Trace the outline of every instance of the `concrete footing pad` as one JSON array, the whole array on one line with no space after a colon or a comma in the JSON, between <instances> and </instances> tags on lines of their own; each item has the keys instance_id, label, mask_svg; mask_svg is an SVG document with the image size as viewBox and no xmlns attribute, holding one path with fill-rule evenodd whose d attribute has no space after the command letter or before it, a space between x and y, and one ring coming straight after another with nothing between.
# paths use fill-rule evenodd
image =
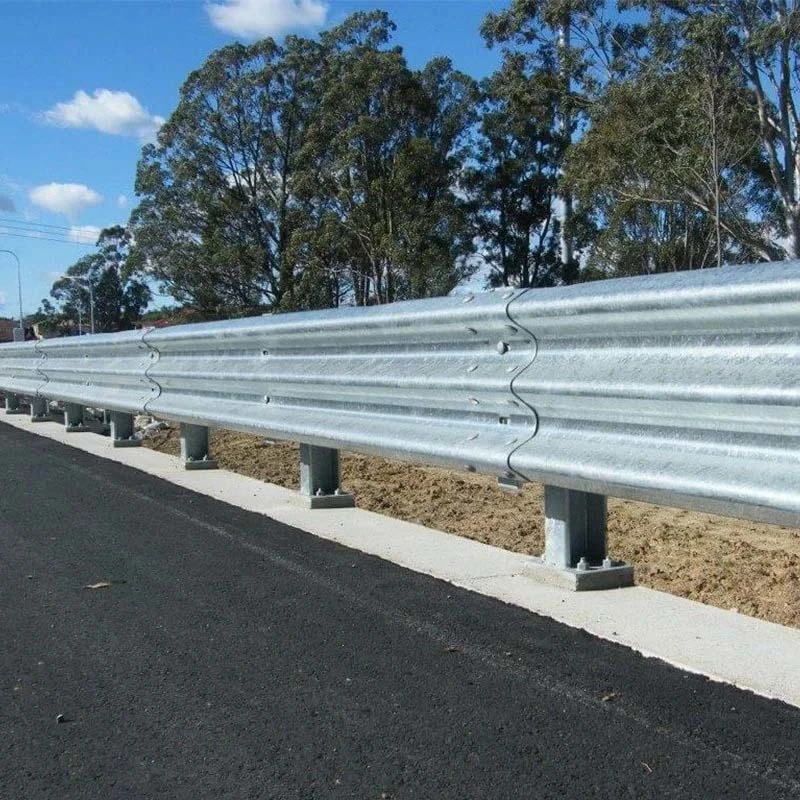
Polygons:
<instances>
[{"instance_id":1,"label":"concrete footing pad","mask_svg":"<svg viewBox=\"0 0 800 800\"><path fill-rule=\"evenodd\" d=\"M336 494L314 495L305 495L301 493L298 498L298 504L310 509L332 509L351 508L355 507L355 498L353 494L343 492Z\"/></svg>"},{"instance_id":2,"label":"concrete footing pad","mask_svg":"<svg viewBox=\"0 0 800 800\"><path fill-rule=\"evenodd\" d=\"M182 463L185 470L216 470L218 466L216 461L212 459L205 459L201 460L187 460Z\"/></svg>"},{"instance_id":3,"label":"concrete footing pad","mask_svg":"<svg viewBox=\"0 0 800 800\"><path fill-rule=\"evenodd\" d=\"M634 585L634 571L632 566L628 564L612 564L598 567L590 566L585 569L571 568L557 568L545 563L540 558L532 557L526 565L525 574L536 580L565 589L576 591L594 591L630 587Z\"/></svg>"},{"instance_id":4,"label":"concrete footing pad","mask_svg":"<svg viewBox=\"0 0 800 800\"><path fill-rule=\"evenodd\" d=\"M112 439L112 446L115 448L129 448L140 447L142 443L140 439L134 438L129 439Z\"/></svg>"}]
</instances>

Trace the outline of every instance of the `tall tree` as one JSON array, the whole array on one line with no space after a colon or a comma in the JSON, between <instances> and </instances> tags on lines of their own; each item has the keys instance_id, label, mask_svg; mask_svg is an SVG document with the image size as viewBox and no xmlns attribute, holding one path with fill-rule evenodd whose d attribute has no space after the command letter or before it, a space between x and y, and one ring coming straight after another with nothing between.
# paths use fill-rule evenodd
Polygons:
<instances>
[{"instance_id":1,"label":"tall tree","mask_svg":"<svg viewBox=\"0 0 800 800\"><path fill-rule=\"evenodd\" d=\"M286 254L296 222L293 183L308 117L317 102L318 47L307 40L290 37L282 48L269 38L249 46L235 44L217 51L183 84L179 105L159 134L157 145L145 146L137 171L136 190L142 199L132 216L136 264L164 284L177 300L197 306L209 315L229 315L277 305L292 289L294 275Z\"/></svg>"},{"instance_id":2,"label":"tall tree","mask_svg":"<svg viewBox=\"0 0 800 800\"><path fill-rule=\"evenodd\" d=\"M401 49L389 44L394 27L385 13L356 13L315 42L290 36L282 47L268 39L249 46L233 45L216 52L183 85L179 106L159 134L158 145L144 148L135 186L142 201L131 218L136 242L133 261L164 284L176 298L214 316L242 313L265 307L281 309L327 306L343 302L374 303L447 292L467 270L464 255L471 245L462 201L454 190L466 134L474 109L475 83L438 58L417 73L408 68Z\"/></svg>"},{"instance_id":3,"label":"tall tree","mask_svg":"<svg viewBox=\"0 0 800 800\"><path fill-rule=\"evenodd\" d=\"M559 255L560 239L560 222L557 218L555 204L565 143L557 127L556 104L551 85L527 74L521 61L507 56L501 69L483 83L483 98L480 123L471 164L465 171L463 183L469 197L476 239L480 244L484 261L489 265L489 285L546 286L571 280L574 276L572 265L565 270Z\"/></svg>"},{"instance_id":4,"label":"tall tree","mask_svg":"<svg viewBox=\"0 0 800 800\"><path fill-rule=\"evenodd\" d=\"M757 139L767 165L767 178L775 203L775 216L766 220L772 223L777 237L781 237L785 256L792 258L800 257L800 11L793 0L673 0L649 0L638 4L649 12L651 25L675 31L682 47L691 42L701 19L707 25L716 25L726 33L728 65L735 70L751 92L750 106L757 118Z\"/></svg>"},{"instance_id":5,"label":"tall tree","mask_svg":"<svg viewBox=\"0 0 800 800\"><path fill-rule=\"evenodd\" d=\"M454 190L461 161L460 152L474 108L475 82L454 70L447 59L436 59L420 72L409 70L401 49L389 45L394 26L384 12L355 13L341 25L321 35L324 58L321 101L308 132L304 148L305 172L299 186L305 202L307 228L299 233L296 249L310 259L330 258L337 271L336 291L351 294L356 304L383 303L399 299L445 293L454 287L466 272L466 262L458 260L470 247L464 207Z\"/></svg>"},{"instance_id":6,"label":"tall tree","mask_svg":"<svg viewBox=\"0 0 800 800\"><path fill-rule=\"evenodd\" d=\"M501 44L505 65L514 64L514 71L522 70L534 84L548 85L555 115L551 131L561 139L560 154L564 158L576 133L585 126L587 110L598 89L607 78L613 58L612 35L613 27L605 13L605 0L513 0L505 11L487 15L481 30L488 45ZM573 218L573 197L570 187L564 182L559 182L556 202L560 220L560 257L564 275L576 274L577 268L574 242L577 227Z\"/></svg>"},{"instance_id":7,"label":"tall tree","mask_svg":"<svg viewBox=\"0 0 800 800\"><path fill-rule=\"evenodd\" d=\"M713 20L696 19L679 30L656 21L636 35L639 44L648 39L649 57L629 67L619 80L607 85L592 110L589 131L570 151L568 181L584 204L591 204L601 235L590 262L602 271L630 270L629 258L634 252L644 259L640 270L652 271L722 265L724 259L736 261L775 257L769 226L757 221L769 212L768 192L763 179L765 171L758 144L758 123L751 93L730 63L727 32ZM640 241L628 244L625 240L635 231Z\"/></svg>"}]
</instances>

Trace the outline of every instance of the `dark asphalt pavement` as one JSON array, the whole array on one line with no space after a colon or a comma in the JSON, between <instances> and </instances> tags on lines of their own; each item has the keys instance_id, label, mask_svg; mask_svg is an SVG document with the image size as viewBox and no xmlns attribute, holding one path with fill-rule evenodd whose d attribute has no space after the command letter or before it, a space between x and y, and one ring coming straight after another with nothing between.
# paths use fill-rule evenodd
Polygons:
<instances>
[{"instance_id":1,"label":"dark asphalt pavement","mask_svg":"<svg viewBox=\"0 0 800 800\"><path fill-rule=\"evenodd\" d=\"M0 423L0 799L109 798L355 798L364 799L677 798L800 798L800 711L681 671L565 626L343 547ZM112 581L108 589L81 588L99 581Z\"/></svg>"}]
</instances>

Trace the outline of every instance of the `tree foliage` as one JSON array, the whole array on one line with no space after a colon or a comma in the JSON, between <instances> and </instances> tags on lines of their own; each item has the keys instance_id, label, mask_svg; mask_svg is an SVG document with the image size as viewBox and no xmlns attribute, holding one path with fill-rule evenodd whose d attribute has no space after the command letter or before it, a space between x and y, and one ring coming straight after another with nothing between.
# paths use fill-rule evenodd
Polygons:
<instances>
[{"instance_id":1,"label":"tree foliage","mask_svg":"<svg viewBox=\"0 0 800 800\"><path fill-rule=\"evenodd\" d=\"M648 13L648 29L665 32L679 50L692 51L712 31L724 39L720 54L725 66L748 91L747 108L756 118L755 144L765 165L764 177L768 186L773 214L763 211L762 220L773 229L773 239L780 240L785 255L791 258L800 257L800 10L792 0L692 0L648 1L637 5Z\"/></svg>"},{"instance_id":2,"label":"tree foliage","mask_svg":"<svg viewBox=\"0 0 800 800\"><path fill-rule=\"evenodd\" d=\"M696 19L679 29L654 23L649 30L631 32L639 48L647 47L648 57L628 60L624 74L606 86L591 112L588 132L570 151L568 177L582 204L591 208L598 230L590 261L602 274L660 271L722 265L723 261L741 261L775 256L768 225L753 222L769 210L762 157L757 144L758 121L751 93L730 61L728 32L714 21Z\"/></svg>"},{"instance_id":3,"label":"tree foliage","mask_svg":"<svg viewBox=\"0 0 800 800\"><path fill-rule=\"evenodd\" d=\"M742 98L742 87L696 69L685 69L663 76L644 75L609 87L592 120L591 128L570 154L568 177L582 205L591 208L599 231L592 255L595 265L605 269L646 272L721 265L724 260L743 260L771 256L768 231L752 221L764 200L758 151L753 139L753 118Z\"/></svg>"},{"instance_id":4,"label":"tree foliage","mask_svg":"<svg viewBox=\"0 0 800 800\"><path fill-rule=\"evenodd\" d=\"M184 82L178 106L138 165L136 188L140 201L130 220L134 242L128 262L202 317L355 304L364 305L448 293L481 265L490 285L547 286L598 277L698 268L800 255L800 48L800 12L786 0L626 0L617 6L603 0L509 0L507 7L487 15L480 31L488 46L500 49L501 66L479 85L441 56L414 70L394 41L395 26L385 12L357 12L315 39L290 36L280 44L270 39L220 48Z\"/></svg>"},{"instance_id":5,"label":"tree foliage","mask_svg":"<svg viewBox=\"0 0 800 800\"><path fill-rule=\"evenodd\" d=\"M113 332L131 329L151 300L152 293L147 283L135 274L129 261L131 240L129 232L120 225L101 230L95 252L83 257L65 271L64 275L54 282L50 294L57 305L44 298L37 318L40 325L51 334L76 333L80 322L84 333L89 331L92 312L91 301L93 294L95 332Z\"/></svg>"},{"instance_id":6,"label":"tree foliage","mask_svg":"<svg viewBox=\"0 0 800 800\"><path fill-rule=\"evenodd\" d=\"M448 292L466 272L459 258L469 245L465 214L452 185L460 162L459 151L472 114L474 83L440 58L416 73L409 68L400 48L389 46L394 26L383 12L357 13L315 41L290 36L281 47L269 38L249 46L233 45L218 51L182 86L180 104L160 133L158 143L144 149L135 186L142 199L132 218L136 264L163 283L176 298L218 316L264 308L299 308L335 305L344 298L363 305Z\"/></svg>"},{"instance_id":7,"label":"tree foliage","mask_svg":"<svg viewBox=\"0 0 800 800\"><path fill-rule=\"evenodd\" d=\"M524 210L531 198L526 171L539 172L546 180L538 197L540 212L548 205L550 210L538 228L534 225L529 236L517 235L520 264L517 269L517 282L523 285L543 285L574 280L578 274L581 249L585 244L585 212L575 210L572 187L562 177L566 157L576 137L585 129L589 109L610 69L609 38L612 28L604 14L602 0L512 0L507 10L487 15L481 30L488 45L501 47L503 66L490 80L488 111L500 125L526 123L533 128L528 153L515 155L519 170L517 190L527 195L521 221L526 226ZM529 250L534 254L533 265L524 265ZM491 109L491 100L502 103L497 111Z\"/></svg>"},{"instance_id":8,"label":"tree foliage","mask_svg":"<svg viewBox=\"0 0 800 800\"><path fill-rule=\"evenodd\" d=\"M464 174L464 185L469 197L476 238L481 244L483 257L489 267L488 277L490 285L529 287L553 285L573 277L563 267L559 254L560 223L556 215L556 202L560 169L566 144L555 125L556 106L551 87L528 76L517 59L507 58L501 70L484 82L480 125L475 144L473 163Z\"/></svg>"},{"instance_id":9,"label":"tree foliage","mask_svg":"<svg viewBox=\"0 0 800 800\"><path fill-rule=\"evenodd\" d=\"M311 109L318 99L313 78L319 62L315 45L293 38L282 49L269 39L247 46L235 44L217 51L182 85L180 104L159 133L158 144L145 147L137 170L136 191L143 198L130 219L136 240L133 257L137 266L161 282L178 301L195 305L212 315L223 315L228 308L247 312L265 304L278 305L292 285L292 267L286 253L297 223L298 209L294 188L300 150Z\"/></svg>"}]
</instances>

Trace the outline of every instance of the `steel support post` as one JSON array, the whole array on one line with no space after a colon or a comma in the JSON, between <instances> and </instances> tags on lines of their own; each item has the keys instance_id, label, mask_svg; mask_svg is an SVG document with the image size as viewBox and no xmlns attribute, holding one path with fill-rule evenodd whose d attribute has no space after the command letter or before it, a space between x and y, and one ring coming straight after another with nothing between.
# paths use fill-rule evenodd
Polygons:
<instances>
[{"instance_id":1,"label":"steel support post","mask_svg":"<svg viewBox=\"0 0 800 800\"><path fill-rule=\"evenodd\" d=\"M633 585L633 571L630 565L613 561L608 557L606 549L607 507L606 496L547 485L545 489L545 552L538 565L551 573L558 583L577 590L606 589Z\"/></svg>"},{"instance_id":2,"label":"steel support post","mask_svg":"<svg viewBox=\"0 0 800 800\"><path fill-rule=\"evenodd\" d=\"M217 469L217 462L210 457L209 442L209 428L205 426L181 423L180 428L180 453L185 469L189 470L210 469Z\"/></svg>"},{"instance_id":3,"label":"steel support post","mask_svg":"<svg viewBox=\"0 0 800 800\"><path fill-rule=\"evenodd\" d=\"M73 403L66 403L64 409L65 428L67 432L78 432L88 430L84 424L84 406Z\"/></svg>"},{"instance_id":4,"label":"steel support post","mask_svg":"<svg viewBox=\"0 0 800 800\"><path fill-rule=\"evenodd\" d=\"M355 505L354 495L341 491L339 473L339 450L305 444L300 444L300 492L302 497L307 500L310 508L334 508L351 507Z\"/></svg>"},{"instance_id":5,"label":"steel support post","mask_svg":"<svg viewBox=\"0 0 800 800\"><path fill-rule=\"evenodd\" d=\"M20 407L19 396L16 394L5 394L5 410L6 414L22 414L26 413L24 409Z\"/></svg>"},{"instance_id":6,"label":"steel support post","mask_svg":"<svg viewBox=\"0 0 800 800\"><path fill-rule=\"evenodd\" d=\"M579 564L601 564L606 557L606 537L607 515L605 496L547 485L545 489L545 545L544 562L558 568L577 568Z\"/></svg>"},{"instance_id":7,"label":"steel support post","mask_svg":"<svg viewBox=\"0 0 800 800\"><path fill-rule=\"evenodd\" d=\"M49 404L46 398L40 397L35 397L31 399L30 407L31 419L32 422L40 422L47 421L49 414Z\"/></svg>"},{"instance_id":8,"label":"steel support post","mask_svg":"<svg viewBox=\"0 0 800 800\"><path fill-rule=\"evenodd\" d=\"M132 414L126 412L110 411L110 434L113 447L132 447L141 445L140 440L135 437L134 418Z\"/></svg>"}]
</instances>

